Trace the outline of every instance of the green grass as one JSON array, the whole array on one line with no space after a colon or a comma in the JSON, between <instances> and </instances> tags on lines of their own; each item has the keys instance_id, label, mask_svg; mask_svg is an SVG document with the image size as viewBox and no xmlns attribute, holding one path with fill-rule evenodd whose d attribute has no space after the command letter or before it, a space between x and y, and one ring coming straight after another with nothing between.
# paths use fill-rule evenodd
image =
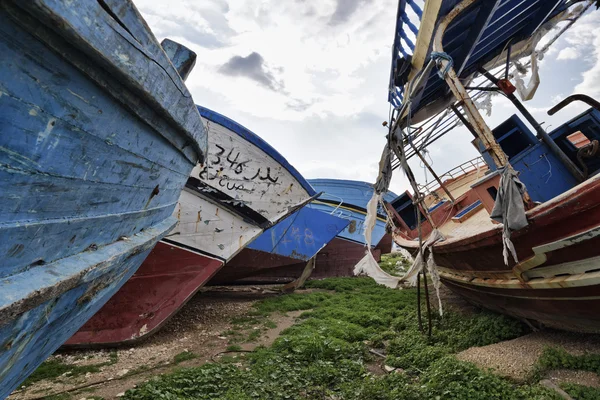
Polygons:
<instances>
[{"instance_id":1,"label":"green grass","mask_svg":"<svg viewBox=\"0 0 600 400\"><path fill-rule=\"evenodd\" d=\"M246 342L251 342L255 341L260 337L261 333L262 332L258 329L254 329L256 330L251 330L247 338Z\"/></svg>"},{"instance_id":2,"label":"green grass","mask_svg":"<svg viewBox=\"0 0 600 400\"><path fill-rule=\"evenodd\" d=\"M174 363L177 364L189 360L194 359L198 357L198 355L192 352L186 350L182 352L175 355L174 358Z\"/></svg>"},{"instance_id":3,"label":"green grass","mask_svg":"<svg viewBox=\"0 0 600 400\"><path fill-rule=\"evenodd\" d=\"M379 264L382 269L383 270L391 275L402 276L410 266L410 261L399 253L389 253L381 256L381 260Z\"/></svg>"},{"instance_id":4,"label":"green grass","mask_svg":"<svg viewBox=\"0 0 600 400\"><path fill-rule=\"evenodd\" d=\"M576 384L565 383L560 385L561 388L570 395L573 399L578 400L600 400L600 389Z\"/></svg>"},{"instance_id":5,"label":"green grass","mask_svg":"<svg viewBox=\"0 0 600 400\"><path fill-rule=\"evenodd\" d=\"M546 371L554 369L565 369L589 371L600 374L600 354L585 354L578 356L572 355L562 348L549 347L544 350L537 363L538 375Z\"/></svg>"},{"instance_id":6,"label":"green grass","mask_svg":"<svg viewBox=\"0 0 600 400\"><path fill-rule=\"evenodd\" d=\"M527 331L519 322L500 315L484 312L466 316L448 310L443 318L435 317L431 340L418 331L415 311L416 295L414 290L393 290L377 285L369 278L333 278L320 281L310 281L307 286L330 291L287 295L266 299L255 304L253 316L263 316L275 312L305 310L297 324L285 330L272 346L259 348L242 359L243 367L227 362L211 363L198 367L181 369L171 374L163 375L126 392L125 399L223 399L227 400L266 399L298 399L381 400L404 399L413 400L438 399L540 399L560 399L554 393L538 385L520 385L456 359L453 354L472 345L483 345L517 337ZM368 351L372 347L385 348L388 355L385 363L404 369L403 373L374 376L367 371L366 365L373 361Z\"/></svg>"},{"instance_id":7,"label":"green grass","mask_svg":"<svg viewBox=\"0 0 600 400\"><path fill-rule=\"evenodd\" d=\"M230 351L232 352L236 351L240 351L242 350L241 346L237 345L229 345L228 347L227 345L226 351Z\"/></svg>"},{"instance_id":8,"label":"green grass","mask_svg":"<svg viewBox=\"0 0 600 400\"><path fill-rule=\"evenodd\" d=\"M116 351L112 351L109 355L109 361L100 363L80 366L72 364L66 364L61 361L54 359L45 361L23 382L21 386L28 386L36 382L43 380L52 380L66 373L70 373L68 377L74 377L87 374L85 373L95 373L100 372L101 367L114 364L118 361L118 356Z\"/></svg>"},{"instance_id":9,"label":"green grass","mask_svg":"<svg viewBox=\"0 0 600 400\"><path fill-rule=\"evenodd\" d=\"M277 324L271 320L265 320L263 324L265 328L269 329L273 329L277 328Z\"/></svg>"}]
</instances>

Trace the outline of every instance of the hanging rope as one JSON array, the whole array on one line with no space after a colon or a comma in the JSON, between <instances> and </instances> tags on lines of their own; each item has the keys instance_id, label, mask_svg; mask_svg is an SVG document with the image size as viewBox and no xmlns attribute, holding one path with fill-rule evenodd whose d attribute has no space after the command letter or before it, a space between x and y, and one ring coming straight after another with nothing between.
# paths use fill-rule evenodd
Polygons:
<instances>
[{"instance_id":1,"label":"hanging rope","mask_svg":"<svg viewBox=\"0 0 600 400\"><path fill-rule=\"evenodd\" d=\"M430 55L431 59L435 61L438 67L439 68L440 64L441 64L441 60L445 60L449 62L443 70L438 68L438 75L441 79L445 79L445 77L448 72L453 66L453 60L451 56L445 52L440 52L432 51Z\"/></svg>"}]
</instances>

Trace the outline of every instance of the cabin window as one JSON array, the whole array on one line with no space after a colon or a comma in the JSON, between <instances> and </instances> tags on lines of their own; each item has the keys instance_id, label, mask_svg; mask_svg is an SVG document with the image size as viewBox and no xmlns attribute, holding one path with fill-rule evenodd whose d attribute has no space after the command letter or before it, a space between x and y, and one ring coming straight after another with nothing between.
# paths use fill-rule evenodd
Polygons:
<instances>
[{"instance_id":1,"label":"cabin window","mask_svg":"<svg viewBox=\"0 0 600 400\"><path fill-rule=\"evenodd\" d=\"M492 186L486 189L487 191L494 201L496 200L497 194L498 192L496 187Z\"/></svg>"},{"instance_id":2,"label":"cabin window","mask_svg":"<svg viewBox=\"0 0 600 400\"><path fill-rule=\"evenodd\" d=\"M579 149L586 146L591 143L587 136L580 131L571 134L566 137L566 138L575 148Z\"/></svg>"}]
</instances>

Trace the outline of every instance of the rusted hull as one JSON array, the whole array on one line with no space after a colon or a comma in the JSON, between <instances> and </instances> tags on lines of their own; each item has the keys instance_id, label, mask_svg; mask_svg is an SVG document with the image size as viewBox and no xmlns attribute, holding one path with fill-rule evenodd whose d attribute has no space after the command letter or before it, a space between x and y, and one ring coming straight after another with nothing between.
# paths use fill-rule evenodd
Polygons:
<instances>
[{"instance_id":1,"label":"rusted hull","mask_svg":"<svg viewBox=\"0 0 600 400\"><path fill-rule=\"evenodd\" d=\"M464 284L450 280L442 279L443 283L457 294L461 295L469 301L482 307L518 318L540 323L545 326L563 330L596 333L600 332L600 285L596 285L585 288L584 292L591 295L586 297L579 288L569 295L565 289L534 290L517 291L510 289L495 289L490 288L483 290L468 284Z\"/></svg>"},{"instance_id":2,"label":"rusted hull","mask_svg":"<svg viewBox=\"0 0 600 400\"><path fill-rule=\"evenodd\" d=\"M288 266L293 271L286 274L292 276L296 273L296 265L306 265L305 261L301 262L297 259L253 249L245 248L236 256L210 280L210 285L224 285L237 282L244 279L255 280L249 277L258 277L256 281L263 281L263 274L267 274L279 272L279 270L287 270ZM277 278L273 281L277 282Z\"/></svg>"},{"instance_id":3,"label":"rusted hull","mask_svg":"<svg viewBox=\"0 0 600 400\"><path fill-rule=\"evenodd\" d=\"M365 245L336 237L316 255L315 267L309 279L321 279L331 277L338 277L353 276L353 271L357 262L364 257L366 249ZM293 281L300 276L307 263L297 261L277 266L277 262L285 262L286 261L273 259L263 263L243 264L237 265L228 275L230 279L226 280L221 280L219 284L231 283L235 281L241 282L272 283L284 283ZM375 247L372 252L378 262L380 258L381 251ZM243 277L238 275L238 271L253 271ZM228 271L229 264L218 273L218 277ZM211 279L211 284L217 283Z\"/></svg>"},{"instance_id":4,"label":"rusted hull","mask_svg":"<svg viewBox=\"0 0 600 400\"><path fill-rule=\"evenodd\" d=\"M163 242L160 242L152 251L133 277L107 302L105 306L88 321L79 331L66 342L65 347L75 347L112 346L132 343L148 336L158 329L190 299L223 265L222 261Z\"/></svg>"},{"instance_id":5,"label":"rusted hull","mask_svg":"<svg viewBox=\"0 0 600 400\"><path fill-rule=\"evenodd\" d=\"M588 332L600 332L600 315L597 311L600 304L600 194L600 178L596 177L566 193L527 212L529 226L513 234L511 238L517 251L519 264L511 260L509 268L504 264L502 249L501 226L458 240L448 239L435 245L433 251L442 281L450 288L475 303L487 308L561 329ZM396 235L397 244L412 251L415 244Z\"/></svg>"}]
</instances>

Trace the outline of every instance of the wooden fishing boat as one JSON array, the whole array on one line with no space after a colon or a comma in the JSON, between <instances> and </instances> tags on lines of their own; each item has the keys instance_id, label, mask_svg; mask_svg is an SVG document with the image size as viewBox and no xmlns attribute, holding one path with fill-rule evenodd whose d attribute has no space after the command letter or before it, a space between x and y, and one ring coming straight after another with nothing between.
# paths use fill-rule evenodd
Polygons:
<instances>
[{"instance_id":1,"label":"wooden fishing boat","mask_svg":"<svg viewBox=\"0 0 600 400\"><path fill-rule=\"evenodd\" d=\"M353 276L354 265L365 255L366 242L363 233L367 204L373 193L373 186L367 182L335 179L308 179L309 183L321 194L318 199L307 206L316 212L346 220L345 228L330 238L314 257L314 269L310 275L310 279L320 279L328 277ZM269 283L279 283L295 281L305 269L306 263L293 258L258 252L251 245L229 262L210 284L223 284L231 281L232 276L226 276L229 269L233 275L236 270L253 271L252 275L241 276L237 279L246 278L244 282ZM391 234L386 231L386 210L381 206L372 236L373 242L372 251L378 261L382 254L390 253L392 246ZM392 201L396 196L393 192L389 192L383 197L383 201Z\"/></svg>"},{"instance_id":2,"label":"wooden fishing boat","mask_svg":"<svg viewBox=\"0 0 600 400\"><path fill-rule=\"evenodd\" d=\"M397 161L388 160L389 170L402 165L410 179L413 193L406 192L388 206L396 226L394 237L397 244L415 254L421 251L424 259L431 257L430 268L418 261L413 272L426 268L452 290L478 305L522 319L534 325L584 332L600 332L600 315L595 311L600 305L600 173L600 160L597 149L600 138L600 104L585 95L571 96L549 111L550 116L572 101L586 101L592 108L550 132L546 132L515 96L510 71L514 61L535 51L543 53L547 47L535 49L543 31L566 19L570 21L560 34L577 20L590 6L589 2L569 11L565 1L486 2L474 0L454 1L427 1L417 28L413 22L407 22L406 7L417 7L410 1L400 1L389 99L395 108L387 148ZM474 135L473 143L486 165L483 171L472 166L481 164L482 159L473 160L446 175L437 176L420 151L457 127L459 121ZM474 105L474 98L491 90L497 91L509 99L533 128L536 135L515 115L491 130ZM435 177L435 183L422 186L417 184L408 161L417 155ZM416 35L416 43L405 40L409 31ZM478 82L478 86L463 87L463 82ZM440 69L439 75L431 72L434 63ZM487 72L500 64L500 71ZM485 87L483 77L491 83Z\"/></svg>"},{"instance_id":3,"label":"wooden fishing boat","mask_svg":"<svg viewBox=\"0 0 600 400\"><path fill-rule=\"evenodd\" d=\"M22 2L2 0L0 4L0 194L0 388L0 398L4 398L106 302L136 270L153 247L177 222L171 215L192 168L205 157L207 136L198 112L179 74L130 1L80 2L76 7L68 1L42 0ZM172 42L164 42L171 51L180 55L180 74L185 75L192 68L195 55Z\"/></svg>"},{"instance_id":4,"label":"wooden fishing boat","mask_svg":"<svg viewBox=\"0 0 600 400\"><path fill-rule=\"evenodd\" d=\"M282 281L277 279L272 279L271 272L286 271L290 268L292 272L288 272L289 279L283 281L292 281L300 277L307 264L343 230L347 227L350 221L346 219L314 209L308 205L274 226L268 229L228 262L210 281L209 285L218 285L229 284L244 280L248 281L275 282Z\"/></svg>"},{"instance_id":5,"label":"wooden fishing boat","mask_svg":"<svg viewBox=\"0 0 600 400\"><path fill-rule=\"evenodd\" d=\"M317 194L308 183L284 157L257 135L234 121L214 111L197 106L208 131L208 155L205 165L194 168L180 197L174 212L179 224L153 250L137 272L109 302L72 337L64 345L71 347L110 346L134 343L154 333L172 316L233 257L266 229L273 227L271 232L279 234L282 241L289 237L275 226L290 226L287 222L302 214L296 213Z\"/></svg>"}]
</instances>

